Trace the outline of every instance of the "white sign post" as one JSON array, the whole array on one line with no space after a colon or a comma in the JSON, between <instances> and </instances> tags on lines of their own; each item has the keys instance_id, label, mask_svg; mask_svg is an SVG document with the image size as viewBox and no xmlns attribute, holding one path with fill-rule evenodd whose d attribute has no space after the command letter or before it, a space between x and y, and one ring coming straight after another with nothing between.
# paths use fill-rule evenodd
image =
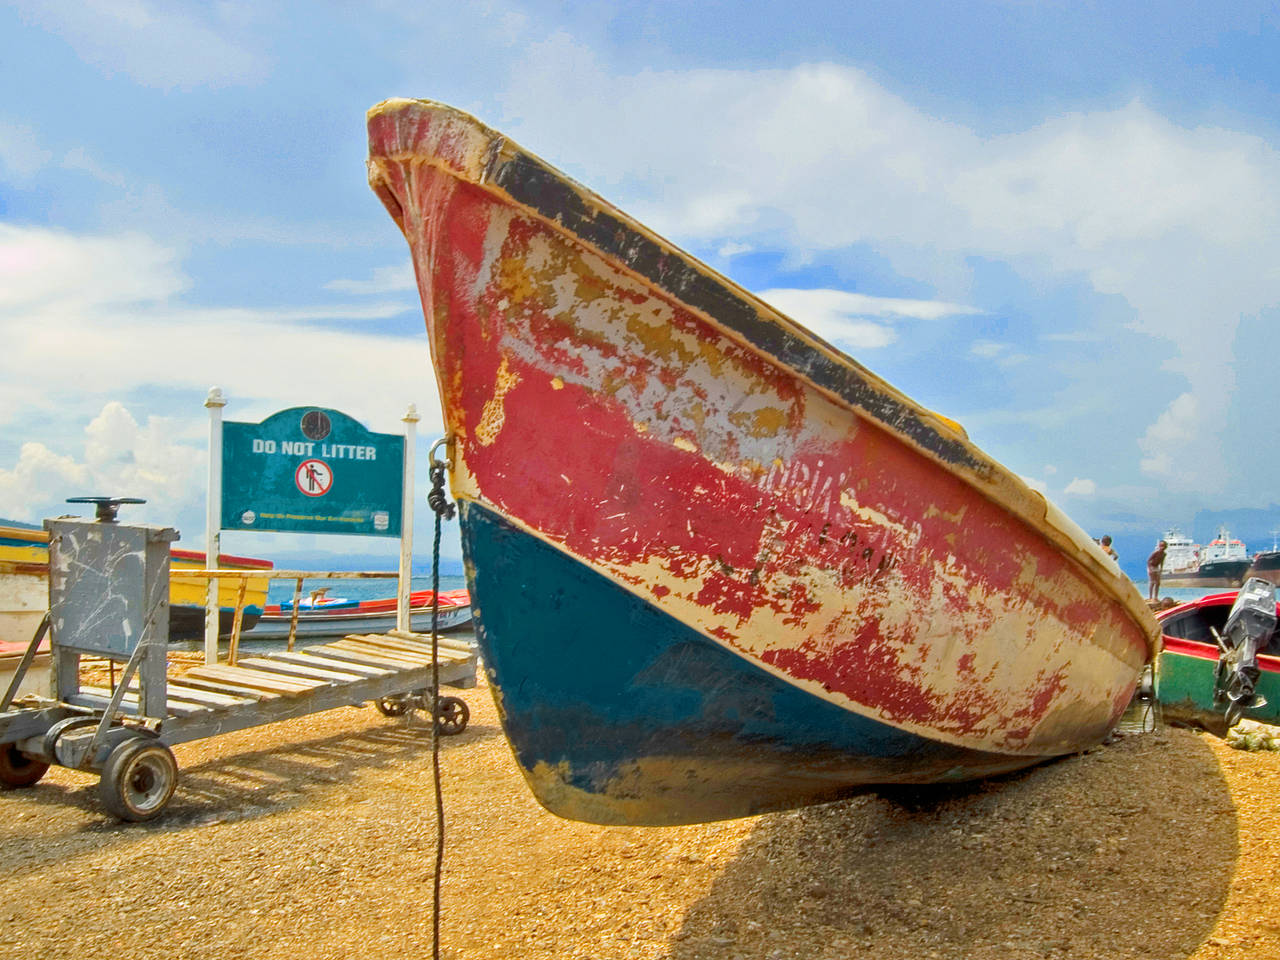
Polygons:
<instances>
[{"instance_id":1,"label":"white sign post","mask_svg":"<svg viewBox=\"0 0 1280 960\"><path fill-rule=\"evenodd\" d=\"M416 431L420 417L414 404L410 404L402 421L405 425L404 471L398 588L397 595L397 630L406 631L411 630L410 611L410 593L412 569L414 509L414 490Z\"/></svg>"},{"instance_id":2,"label":"white sign post","mask_svg":"<svg viewBox=\"0 0 1280 960\"><path fill-rule=\"evenodd\" d=\"M209 470L206 522L206 570L218 570L220 547L220 530L222 463L222 410L227 401L217 386L211 388L205 403L210 415ZM220 609L218 579L211 577L207 579L204 649L206 664L216 664L218 659L218 644Z\"/></svg>"}]
</instances>

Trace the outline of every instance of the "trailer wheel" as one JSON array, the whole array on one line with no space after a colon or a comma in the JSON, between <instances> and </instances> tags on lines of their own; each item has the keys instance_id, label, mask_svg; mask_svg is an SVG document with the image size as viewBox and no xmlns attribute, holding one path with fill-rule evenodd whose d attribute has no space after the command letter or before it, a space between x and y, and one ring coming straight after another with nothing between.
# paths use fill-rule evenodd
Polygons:
<instances>
[{"instance_id":1,"label":"trailer wheel","mask_svg":"<svg viewBox=\"0 0 1280 960\"><path fill-rule=\"evenodd\" d=\"M141 822L157 816L168 803L176 787L178 771L176 760L168 747L158 740L144 737L133 737L118 744L110 753L102 772L99 788L101 802L108 811L123 820Z\"/></svg>"},{"instance_id":2,"label":"trailer wheel","mask_svg":"<svg viewBox=\"0 0 1280 960\"><path fill-rule=\"evenodd\" d=\"M16 744L11 743L0 746L0 788L8 789L25 787L33 785L41 779L50 767L48 763L28 756L18 749Z\"/></svg>"},{"instance_id":3,"label":"trailer wheel","mask_svg":"<svg viewBox=\"0 0 1280 960\"><path fill-rule=\"evenodd\" d=\"M396 698L390 698L388 699L379 699L375 700L375 706L385 717L400 717L405 715L408 711L409 707L402 699Z\"/></svg>"},{"instance_id":4,"label":"trailer wheel","mask_svg":"<svg viewBox=\"0 0 1280 960\"><path fill-rule=\"evenodd\" d=\"M461 734L466 728L469 718L469 709L462 699L451 696L445 696L438 701L435 718L441 735L454 735Z\"/></svg>"}]
</instances>

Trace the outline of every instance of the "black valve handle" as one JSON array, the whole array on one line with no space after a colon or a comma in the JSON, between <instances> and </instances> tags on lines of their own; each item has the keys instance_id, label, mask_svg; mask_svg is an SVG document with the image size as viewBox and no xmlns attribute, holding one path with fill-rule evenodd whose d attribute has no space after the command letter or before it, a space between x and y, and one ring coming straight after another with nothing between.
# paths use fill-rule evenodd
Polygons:
<instances>
[{"instance_id":1,"label":"black valve handle","mask_svg":"<svg viewBox=\"0 0 1280 960\"><path fill-rule=\"evenodd\" d=\"M66 499L68 503L91 503L96 505L96 522L113 523L117 521L117 514L120 506L128 504L142 504L147 502L143 499L128 497L113 498L109 497L78 497Z\"/></svg>"}]
</instances>

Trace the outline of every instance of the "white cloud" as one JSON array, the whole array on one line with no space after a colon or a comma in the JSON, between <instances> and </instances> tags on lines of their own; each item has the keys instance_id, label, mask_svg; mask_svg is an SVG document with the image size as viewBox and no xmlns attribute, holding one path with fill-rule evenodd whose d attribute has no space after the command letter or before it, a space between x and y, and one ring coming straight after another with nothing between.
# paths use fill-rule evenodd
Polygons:
<instances>
[{"instance_id":1,"label":"white cloud","mask_svg":"<svg viewBox=\"0 0 1280 960\"><path fill-rule=\"evenodd\" d=\"M416 290L416 282L412 262L408 260L397 266L375 268L368 280L340 279L326 283L325 288L333 291L354 294L380 294Z\"/></svg>"},{"instance_id":2,"label":"white cloud","mask_svg":"<svg viewBox=\"0 0 1280 960\"><path fill-rule=\"evenodd\" d=\"M50 161L52 155L40 146L36 134L28 127L0 121L0 171L15 179L24 179L33 175Z\"/></svg>"},{"instance_id":3,"label":"white cloud","mask_svg":"<svg viewBox=\"0 0 1280 960\"><path fill-rule=\"evenodd\" d=\"M996 362L999 366L1007 367L1027 361L1030 357L1026 354L1015 350L1010 344L987 340L979 340L970 345L970 353L974 356Z\"/></svg>"},{"instance_id":4,"label":"white cloud","mask_svg":"<svg viewBox=\"0 0 1280 960\"><path fill-rule=\"evenodd\" d=\"M1198 451L1196 457L1187 457L1186 451L1194 449L1199 435L1212 429L1212 424L1205 422L1202 408L1197 396L1189 392L1179 395L1146 431L1139 444L1144 456L1141 461L1142 472L1157 478L1170 478L1199 464L1205 451ZM1218 463L1209 478L1222 478L1225 472ZM1221 480L1208 486L1209 491L1220 489Z\"/></svg>"},{"instance_id":5,"label":"white cloud","mask_svg":"<svg viewBox=\"0 0 1280 960\"><path fill-rule=\"evenodd\" d=\"M1064 494L1070 495L1087 496L1093 496L1097 491L1096 483L1092 479L1080 478L1073 478L1064 489Z\"/></svg>"},{"instance_id":6,"label":"white cloud","mask_svg":"<svg viewBox=\"0 0 1280 960\"><path fill-rule=\"evenodd\" d=\"M808 306L820 312L831 312L848 315L909 318L931 320L948 316L979 314L980 310L967 306L945 302L881 297L829 289L773 289L762 292L761 297L771 302L787 299L790 303Z\"/></svg>"},{"instance_id":7,"label":"white cloud","mask_svg":"<svg viewBox=\"0 0 1280 960\"><path fill-rule=\"evenodd\" d=\"M871 349L888 346L897 336L892 326L869 319L891 318L936 319L949 315L978 313L974 308L942 302L876 297L833 289L795 289L780 288L761 291L760 297L780 311L832 343L846 349Z\"/></svg>"},{"instance_id":8,"label":"white cloud","mask_svg":"<svg viewBox=\"0 0 1280 960\"><path fill-rule=\"evenodd\" d=\"M887 258L901 272L933 282L945 298L963 295L973 255L1011 263L1033 282L1085 280L1098 293L1123 297L1136 330L1175 345L1168 370L1186 379L1198 416L1188 429L1203 457L1161 475L1175 489L1211 483L1219 457L1216 434L1231 394L1225 390L1238 318L1280 304L1280 153L1260 137L1222 127L1180 127L1137 100L1119 109L1060 115L1029 129L991 138L925 114L854 68L824 63L761 71L699 69L613 74L569 37L558 35L532 46L504 98L508 132L608 193L643 221L685 240L790 250L797 257L864 244ZM1146 434L1143 467L1154 474L1169 465L1147 448L1170 429L1173 407ZM890 333L861 321L848 334L864 343L884 343Z\"/></svg>"},{"instance_id":9,"label":"white cloud","mask_svg":"<svg viewBox=\"0 0 1280 960\"><path fill-rule=\"evenodd\" d=\"M128 177L124 173L106 168L83 147L75 147L65 154L62 161L62 166L66 169L80 171L95 179L119 189L132 192Z\"/></svg>"},{"instance_id":10,"label":"white cloud","mask_svg":"<svg viewBox=\"0 0 1280 960\"><path fill-rule=\"evenodd\" d=\"M50 491L85 491L91 487L89 470L69 456L56 453L40 442L30 441L21 445L17 462L11 471L0 467L0 503L4 504L4 516L15 519L34 518L36 509L50 502Z\"/></svg>"},{"instance_id":11,"label":"white cloud","mask_svg":"<svg viewBox=\"0 0 1280 960\"><path fill-rule=\"evenodd\" d=\"M0 422L22 422L24 409L90 418L127 383L132 391L186 391L191 403L186 419L203 420L202 400L210 384L224 386L232 401L228 418L260 417L284 406L312 402L341 408L372 426L398 421L408 402L416 402L423 416L422 431L439 431L441 420L425 336L410 339L314 323L323 319L371 319L396 315L413 306L408 302L298 307L271 310L247 308L201 309L185 305L175 296L188 286L174 253L143 236L81 236L0 224L0 333L7 347L0 354Z\"/></svg>"},{"instance_id":12,"label":"white cloud","mask_svg":"<svg viewBox=\"0 0 1280 960\"><path fill-rule=\"evenodd\" d=\"M177 268L175 253L136 233L116 236L78 236L51 230L0 224L0 325L7 326L10 337L20 337L31 318L25 311L35 311L37 318L53 310L71 314L83 307L115 306L163 300L182 291L188 282Z\"/></svg>"},{"instance_id":13,"label":"white cloud","mask_svg":"<svg viewBox=\"0 0 1280 960\"><path fill-rule=\"evenodd\" d=\"M17 0L18 13L27 21L65 39L82 59L109 74L124 73L143 85L165 89L257 83L268 74L269 62L241 39L254 8L228 0L210 5L144 0L83 0L75 4L45 3L38 0Z\"/></svg>"}]
</instances>

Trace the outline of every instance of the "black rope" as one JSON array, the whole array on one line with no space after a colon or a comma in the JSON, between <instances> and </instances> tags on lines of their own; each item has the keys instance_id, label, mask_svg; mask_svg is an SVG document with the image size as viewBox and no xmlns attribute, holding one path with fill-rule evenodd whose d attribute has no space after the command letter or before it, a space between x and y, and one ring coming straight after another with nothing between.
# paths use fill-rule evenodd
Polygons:
<instances>
[{"instance_id":1,"label":"black rope","mask_svg":"<svg viewBox=\"0 0 1280 960\"><path fill-rule=\"evenodd\" d=\"M444 815L439 754L439 740L440 732L438 634L439 610L439 569L442 520L453 518L455 507L447 499L444 484L446 464L433 459L428 470L432 485L427 500L435 515L435 520L432 562L432 586L433 596L431 633L432 655L431 692L431 743L436 814L436 853L433 883L433 960L440 960L441 881L444 850Z\"/></svg>"},{"instance_id":2,"label":"black rope","mask_svg":"<svg viewBox=\"0 0 1280 960\"><path fill-rule=\"evenodd\" d=\"M445 471L448 463L433 460L429 469L429 474L431 481L431 489L428 494L427 502L437 516L437 539L439 535L440 519L452 519L455 511L454 505L448 501L445 491Z\"/></svg>"}]
</instances>

